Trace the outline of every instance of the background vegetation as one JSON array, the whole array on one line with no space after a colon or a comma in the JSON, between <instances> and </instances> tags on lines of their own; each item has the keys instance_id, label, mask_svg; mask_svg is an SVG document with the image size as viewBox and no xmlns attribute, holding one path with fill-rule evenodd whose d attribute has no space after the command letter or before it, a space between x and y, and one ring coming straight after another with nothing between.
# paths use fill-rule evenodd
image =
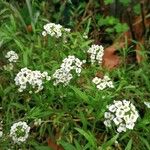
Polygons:
<instances>
[{"instance_id":1,"label":"background vegetation","mask_svg":"<svg viewBox=\"0 0 150 150\"><path fill-rule=\"evenodd\" d=\"M52 0L48 1L40 0L27 0L23 1L15 0L0 0L0 48L1 52L0 59L0 111L1 127L3 131L3 135L0 139L0 149L9 150L27 149L46 150L51 149L55 150L59 149L70 150L139 150L150 150L150 109L143 102L150 102L150 70L149 57L150 39L149 35L150 29L150 6L149 1L129 0ZM20 69L26 67L33 70L47 71L50 76L59 68L62 62L68 55L74 55L82 60L88 60L84 66L80 77L75 76L68 86L64 87L62 85L54 86L52 81L44 83L44 89L38 93L34 93L30 94L26 91L19 93L15 84L14 79ZM134 129L126 132L118 134L114 128L109 129L104 126L104 113L107 109L106 106L110 104L115 100L122 100L124 99L130 100L136 107L140 115ZM31 128L28 140L23 144L20 145L14 144L9 135L12 124L18 121L26 121ZM61 39L56 39L52 37L42 37L43 26L49 22L58 23L72 30L68 37L67 43ZM103 54L105 62L101 65L91 65L87 53L87 49L93 44L101 44L106 48L112 52ZM111 89L98 90L92 82L93 77L102 75L107 73L113 81L115 88ZM6 53L13 49L19 56L18 62L14 64L13 70L3 68L9 63L5 57ZM118 42L124 44L113 50L111 46ZM110 64L109 60L116 61L115 57L119 59L115 66ZM35 125L38 119L42 119L40 125Z\"/></svg>"}]
</instances>

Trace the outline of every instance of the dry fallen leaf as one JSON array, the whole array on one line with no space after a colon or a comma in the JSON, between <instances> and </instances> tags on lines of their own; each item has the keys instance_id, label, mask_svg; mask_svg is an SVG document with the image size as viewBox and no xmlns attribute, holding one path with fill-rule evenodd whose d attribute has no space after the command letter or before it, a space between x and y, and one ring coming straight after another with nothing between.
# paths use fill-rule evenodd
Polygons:
<instances>
[{"instance_id":1,"label":"dry fallen leaf","mask_svg":"<svg viewBox=\"0 0 150 150\"><path fill-rule=\"evenodd\" d=\"M61 146L56 144L56 143L52 141L53 140L49 138L47 141L48 143L48 145L51 149L56 150L64 150Z\"/></svg>"},{"instance_id":2,"label":"dry fallen leaf","mask_svg":"<svg viewBox=\"0 0 150 150\"><path fill-rule=\"evenodd\" d=\"M112 45L106 48L104 52L103 62L102 66L108 69L112 69L118 67L121 63L121 58L116 54L115 53L117 49L120 49L124 47L125 43L125 38L128 40L126 40L128 45L131 44L132 40L132 36L130 31L126 31L128 32L123 33L121 37L115 41ZM142 20L140 15L139 17L135 18L135 20L133 26L133 32L134 32L137 43L135 47L136 49L136 59L139 64L144 58L141 56L140 52L142 49L140 45L142 44L143 46L144 42L144 32ZM144 20L145 26L146 28L150 28L150 16L149 16Z\"/></svg>"},{"instance_id":3,"label":"dry fallen leaf","mask_svg":"<svg viewBox=\"0 0 150 150\"><path fill-rule=\"evenodd\" d=\"M116 46L114 45L112 45L110 46L105 49L103 59L102 66L108 69L112 69L119 66L121 62L121 61L120 57L116 54L115 55L116 50Z\"/></svg>"}]
</instances>

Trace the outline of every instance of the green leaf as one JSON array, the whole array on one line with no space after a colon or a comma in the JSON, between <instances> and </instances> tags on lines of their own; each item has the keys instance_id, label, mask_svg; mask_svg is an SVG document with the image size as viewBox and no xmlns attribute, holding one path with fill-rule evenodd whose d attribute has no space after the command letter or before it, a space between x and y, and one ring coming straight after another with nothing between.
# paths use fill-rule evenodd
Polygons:
<instances>
[{"instance_id":1,"label":"green leaf","mask_svg":"<svg viewBox=\"0 0 150 150\"><path fill-rule=\"evenodd\" d=\"M106 5L114 3L114 0L104 0L104 4Z\"/></svg>"},{"instance_id":2,"label":"green leaf","mask_svg":"<svg viewBox=\"0 0 150 150\"><path fill-rule=\"evenodd\" d=\"M74 141L76 148L76 150L83 150L83 148L82 148L80 143L75 139Z\"/></svg>"},{"instance_id":3,"label":"green leaf","mask_svg":"<svg viewBox=\"0 0 150 150\"><path fill-rule=\"evenodd\" d=\"M0 12L0 16L1 16L7 13L8 9L4 8L6 9L2 9Z\"/></svg>"},{"instance_id":4,"label":"green leaf","mask_svg":"<svg viewBox=\"0 0 150 150\"><path fill-rule=\"evenodd\" d=\"M125 149L126 150L132 150L132 139L130 139Z\"/></svg>"},{"instance_id":5,"label":"green leaf","mask_svg":"<svg viewBox=\"0 0 150 150\"><path fill-rule=\"evenodd\" d=\"M144 144L147 148L147 150L150 150L150 145L149 141L148 141L144 138L140 136L139 137Z\"/></svg>"},{"instance_id":6,"label":"green leaf","mask_svg":"<svg viewBox=\"0 0 150 150\"><path fill-rule=\"evenodd\" d=\"M129 2L130 4L131 0L119 0L120 2L121 3L125 6L129 5Z\"/></svg>"},{"instance_id":7,"label":"green leaf","mask_svg":"<svg viewBox=\"0 0 150 150\"><path fill-rule=\"evenodd\" d=\"M73 88L73 90L79 97L80 98L86 102L90 101L89 100L89 97L86 95L87 94L83 92L78 88L71 86L70 86L72 90Z\"/></svg>"},{"instance_id":8,"label":"green leaf","mask_svg":"<svg viewBox=\"0 0 150 150\"><path fill-rule=\"evenodd\" d=\"M86 34L89 33L91 22L91 18L89 18L88 21L85 31Z\"/></svg>"},{"instance_id":9,"label":"green leaf","mask_svg":"<svg viewBox=\"0 0 150 150\"><path fill-rule=\"evenodd\" d=\"M14 18L13 15L10 15L10 17L11 25L12 25L14 30L16 30L16 23Z\"/></svg>"},{"instance_id":10,"label":"green leaf","mask_svg":"<svg viewBox=\"0 0 150 150\"><path fill-rule=\"evenodd\" d=\"M38 107L36 107L32 108L29 112L28 111L27 118L29 118L31 119L32 117L32 119L45 117L50 115L53 113L50 111L44 111Z\"/></svg>"},{"instance_id":11,"label":"green leaf","mask_svg":"<svg viewBox=\"0 0 150 150\"><path fill-rule=\"evenodd\" d=\"M53 150L53 149L47 146L36 146L35 149L38 150Z\"/></svg>"},{"instance_id":12,"label":"green leaf","mask_svg":"<svg viewBox=\"0 0 150 150\"><path fill-rule=\"evenodd\" d=\"M83 128L86 129L87 129L87 123L88 125L87 120L87 119L84 114L83 112L79 112L81 121L83 125Z\"/></svg>"},{"instance_id":13,"label":"green leaf","mask_svg":"<svg viewBox=\"0 0 150 150\"><path fill-rule=\"evenodd\" d=\"M125 24L119 23L117 24L116 24L114 28L115 28L116 32L119 33L125 32L129 29L127 24L123 23Z\"/></svg>"},{"instance_id":14,"label":"green leaf","mask_svg":"<svg viewBox=\"0 0 150 150\"><path fill-rule=\"evenodd\" d=\"M27 7L29 12L29 14L31 21L33 21L33 17L32 8L30 0L26 0Z\"/></svg>"},{"instance_id":15,"label":"green leaf","mask_svg":"<svg viewBox=\"0 0 150 150\"><path fill-rule=\"evenodd\" d=\"M18 46L21 50L22 51L23 51L24 45L20 42L18 40L14 39L14 41L17 47Z\"/></svg>"},{"instance_id":16,"label":"green leaf","mask_svg":"<svg viewBox=\"0 0 150 150\"><path fill-rule=\"evenodd\" d=\"M17 103L11 103L10 105L14 107L14 106L19 109L23 110L27 109L24 107L24 105Z\"/></svg>"},{"instance_id":17,"label":"green leaf","mask_svg":"<svg viewBox=\"0 0 150 150\"><path fill-rule=\"evenodd\" d=\"M6 2L3 2L7 8L8 8L12 11L14 16L17 16L20 20L20 21L24 27L25 28L26 28L26 24L23 18L18 9L11 4Z\"/></svg>"},{"instance_id":18,"label":"green leaf","mask_svg":"<svg viewBox=\"0 0 150 150\"><path fill-rule=\"evenodd\" d=\"M110 26L115 25L120 22L119 21L117 18L116 18L112 16L108 16L104 18L104 17L99 18L98 25L102 26L106 25L104 26Z\"/></svg>"},{"instance_id":19,"label":"green leaf","mask_svg":"<svg viewBox=\"0 0 150 150\"><path fill-rule=\"evenodd\" d=\"M59 142L65 150L76 150L76 148L74 146L67 142L61 141Z\"/></svg>"},{"instance_id":20,"label":"green leaf","mask_svg":"<svg viewBox=\"0 0 150 150\"><path fill-rule=\"evenodd\" d=\"M26 67L28 66L28 54L26 50L24 53L23 51L23 62Z\"/></svg>"},{"instance_id":21,"label":"green leaf","mask_svg":"<svg viewBox=\"0 0 150 150\"><path fill-rule=\"evenodd\" d=\"M106 32L111 33L113 33L115 31L114 28L108 28L107 27Z\"/></svg>"},{"instance_id":22,"label":"green leaf","mask_svg":"<svg viewBox=\"0 0 150 150\"><path fill-rule=\"evenodd\" d=\"M33 148L34 146L34 149L39 150L53 150L53 149L47 146L42 146L38 144L40 143L35 142L37 141L31 140L29 142L30 146L31 144Z\"/></svg>"},{"instance_id":23,"label":"green leaf","mask_svg":"<svg viewBox=\"0 0 150 150\"><path fill-rule=\"evenodd\" d=\"M87 140L92 147L94 148L95 147L96 149L96 141L94 136L92 135L90 131L86 132L83 130L79 128L75 128L79 133L85 137L86 140L87 138Z\"/></svg>"},{"instance_id":24,"label":"green leaf","mask_svg":"<svg viewBox=\"0 0 150 150\"><path fill-rule=\"evenodd\" d=\"M141 9L140 4L136 4L133 8L133 10L136 15L140 15L141 11Z\"/></svg>"},{"instance_id":25,"label":"green leaf","mask_svg":"<svg viewBox=\"0 0 150 150\"><path fill-rule=\"evenodd\" d=\"M107 148L108 147L115 143L115 142L119 136L119 134L116 135L108 141L102 145L102 150L106 150Z\"/></svg>"},{"instance_id":26,"label":"green leaf","mask_svg":"<svg viewBox=\"0 0 150 150\"><path fill-rule=\"evenodd\" d=\"M10 92L11 94L11 92L14 87L10 86L7 87L7 88L3 90L3 94L6 95L8 95Z\"/></svg>"}]
</instances>

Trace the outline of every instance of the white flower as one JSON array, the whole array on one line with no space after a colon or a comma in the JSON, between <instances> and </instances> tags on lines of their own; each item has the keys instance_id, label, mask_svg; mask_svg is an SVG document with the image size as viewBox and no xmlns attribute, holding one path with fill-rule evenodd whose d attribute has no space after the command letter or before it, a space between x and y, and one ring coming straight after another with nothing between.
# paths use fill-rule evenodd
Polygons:
<instances>
[{"instance_id":1,"label":"white flower","mask_svg":"<svg viewBox=\"0 0 150 150\"><path fill-rule=\"evenodd\" d=\"M106 85L111 88L114 88L114 86L112 81L108 81L107 83L106 81Z\"/></svg>"},{"instance_id":2,"label":"white flower","mask_svg":"<svg viewBox=\"0 0 150 150\"><path fill-rule=\"evenodd\" d=\"M136 108L135 107L131 102L130 107L133 112L137 111L136 110Z\"/></svg>"},{"instance_id":3,"label":"white flower","mask_svg":"<svg viewBox=\"0 0 150 150\"><path fill-rule=\"evenodd\" d=\"M42 74L41 72L37 70L33 71L27 68L22 68L21 70L16 76L14 80L16 85L20 87L19 88L18 91L21 92L23 92L28 86L28 85L32 86L32 88L36 89L35 93L36 93L42 90L43 88L43 80L45 80L49 81L51 78L45 70ZM31 91L30 92L31 94Z\"/></svg>"},{"instance_id":4,"label":"white flower","mask_svg":"<svg viewBox=\"0 0 150 150\"><path fill-rule=\"evenodd\" d=\"M0 124L0 139L3 135L3 121L1 119ZM3 109L1 106L0 109Z\"/></svg>"},{"instance_id":5,"label":"white flower","mask_svg":"<svg viewBox=\"0 0 150 150\"><path fill-rule=\"evenodd\" d=\"M34 125L37 126L41 125L42 121L41 119L35 119L34 121Z\"/></svg>"},{"instance_id":6,"label":"white flower","mask_svg":"<svg viewBox=\"0 0 150 150\"><path fill-rule=\"evenodd\" d=\"M76 67L81 67L83 63L84 62L80 61L77 57L75 60L75 63Z\"/></svg>"},{"instance_id":7,"label":"white flower","mask_svg":"<svg viewBox=\"0 0 150 150\"><path fill-rule=\"evenodd\" d=\"M85 62L86 64L86 60L82 60L83 65Z\"/></svg>"},{"instance_id":8,"label":"white flower","mask_svg":"<svg viewBox=\"0 0 150 150\"><path fill-rule=\"evenodd\" d=\"M130 107L125 105L120 108L124 110L124 112L128 112L130 109ZM124 104L124 103L123 102L123 104Z\"/></svg>"},{"instance_id":9,"label":"white flower","mask_svg":"<svg viewBox=\"0 0 150 150\"><path fill-rule=\"evenodd\" d=\"M139 116L140 115L136 115L132 113L130 116L130 120L133 122L137 122L136 121Z\"/></svg>"},{"instance_id":10,"label":"white flower","mask_svg":"<svg viewBox=\"0 0 150 150\"><path fill-rule=\"evenodd\" d=\"M119 108L123 106L122 101L114 101L114 105L118 108Z\"/></svg>"},{"instance_id":11,"label":"white flower","mask_svg":"<svg viewBox=\"0 0 150 150\"><path fill-rule=\"evenodd\" d=\"M10 63L17 62L18 58L19 60L18 54L14 51L10 50L12 51L7 52L7 55L6 53L5 58L7 58Z\"/></svg>"},{"instance_id":12,"label":"white flower","mask_svg":"<svg viewBox=\"0 0 150 150\"><path fill-rule=\"evenodd\" d=\"M103 78L101 78L97 77L93 78L92 82L96 84L96 87L100 90L102 90L106 88L106 87L113 88L114 88L113 82L111 81L109 77L105 75Z\"/></svg>"},{"instance_id":13,"label":"white flower","mask_svg":"<svg viewBox=\"0 0 150 150\"><path fill-rule=\"evenodd\" d=\"M115 119L114 118L114 115L109 112L105 112L104 115L105 118L111 120Z\"/></svg>"},{"instance_id":14,"label":"white flower","mask_svg":"<svg viewBox=\"0 0 150 150\"><path fill-rule=\"evenodd\" d=\"M121 123L117 129L117 130L119 133L124 132L126 132L127 128L126 130L126 125Z\"/></svg>"},{"instance_id":15,"label":"white flower","mask_svg":"<svg viewBox=\"0 0 150 150\"><path fill-rule=\"evenodd\" d=\"M115 115L119 118L120 118L124 117L125 113L125 111L121 109L118 108L116 111Z\"/></svg>"},{"instance_id":16,"label":"white flower","mask_svg":"<svg viewBox=\"0 0 150 150\"><path fill-rule=\"evenodd\" d=\"M16 123L14 123L11 127L10 132L10 136L14 142L15 143L20 144L26 141L29 135L30 127L26 124L28 123L20 121Z\"/></svg>"},{"instance_id":17,"label":"white flower","mask_svg":"<svg viewBox=\"0 0 150 150\"><path fill-rule=\"evenodd\" d=\"M150 108L150 102L144 102L144 104L148 107L146 108Z\"/></svg>"},{"instance_id":18,"label":"white flower","mask_svg":"<svg viewBox=\"0 0 150 150\"><path fill-rule=\"evenodd\" d=\"M119 125L122 121L122 119L117 117L113 119L113 120L115 124L115 125Z\"/></svg>"},{"instance_id":19,"label":"white flower","mask_svg":"<svg viewBox=\"0 0 150 150\"><path fill-rule=\"evenodd\" d=\"M75 70L75 74L76 72L79 77L82 70L82 67L83 61L79 60L79 59L72 55L70 55L62 61L63 63L61 64L59 69L57 69L53 75L53 79L55 79L54 83L52 84L56 86L57 84L62 83L63 83L64 86L68 85L71 79L73 78L72 71Z\"/></svg>"},{"instance_id":20,"label":"white flower","mask_svg":"<svg viewBox=\"0 0 150 150\"><path fill-rule=\"evenodd\" d=\"M125 100L119 101L115 101L114 99L113 104L107 106L108 111L104 113L104 117L107 121L109 119L111 124L114 123L116 127L117 125L117 130L119 133L122 132L126 132L127 129L131 129L131 131L134 127L137 120L139 116L139 115L135 107L130 101ZM107 127L107 125L104 119L104 125L105 123ZM111 116L113 117L110 117Z\"/></svg>"},{"instance_id":21,"label":"white flower","mask_svg":"<svg viewBox=\"0 0 150 150\"><path fill-rule=\"evenodd\" d=\"M42 37L43 35L45 37L47 34L46 30L45 32L44 30L42 33Z\"/></svg>"},{"instance_id":22,"label":"white flower","mask_svg":"<svg viewBox=\"0 0 150 150\"><path fill-rule=\"evenodd\" d=\"M67 28L64 28L64 32L65 30L66 32L70 33L71 29Z\"/></svg>"},{"instance_id":23,"label":"white flower","mask_svg":"<svg viewBox=\"0 0 150 150\"><path fill-rule=\"evenodd\" d=\"M81 68L77 68L75 69L77 74L80 75L81 71Z\"/></svg>"},{"instance_id":24,"label":"white flower","mask_svg":"<svg viewBox=\"0 0 150 150\"><path fill-rule=\"evenodd\" d=\"M12 63L9 63L9 64L2 66L5 68L3 69L9 71L13 70L14 66Z\"/></svg>"},{"instance_id":25,"label":"white flower","mask_svg":"<svg viewBox=\"0 0 150 150\"><path fill-rule=\"evenodd\" d=\"M42 33L43 36L46 36L47 34L53 37L59 38L60 37L64 34L66 33L70 33L70 29L66 28L64 28L59 24L51 23L47 23L47 24L43 26L44 30Z\"/></svg>"},{"instance_id":26,"label":"white flower","mask_svg":"<svg viewBox=\"0 0 150 150\"><path fill-rule=\"evenodd\" d=\"M101 83L96 86L99 90L102 90L106 88L106 83Z\"/></svg>"},{"instance_id":27,"label":"white flower","mask_svg":"<svg viewBox=\"0 0 150 150\"><path fill-rule=\"evenodd\" d=\"M105 126L107 127L111 127L111 121L109 120L105 120L104 123Z\"/></svg>"},{"instance_id":28,"label":"white flower","mask_svg":"<svg viewBox=\"0 0 150 150\"><path fill-rule=\"evenodd\" d=\"M111 113L109 112L105 112L104 115L105 118L108 119L111 117Z\"/></svg>"},{"instance_id":29,"label":"white flower","mask_svg":"<svg viewBox=\"0 0 150 150\"><path fill-rule=\"evenodd\" d=\"M130 101L128 101L124 99L122 102L123 102L124 106L129 106L130 105Z\"/></svg>"},{"instance_id":30,"label":"white flower","mask_svg":"<svg viewBox=\"0 0 150 150\"><path fill-rule=\"evenodd\" d=\"M83 34L83 38L86 39L88 39L88 35L85 31Z\"/></svg>"},{"instance_id":31,"label":"white flower","mask_svg":"<svg viewBox=\"0 0 150 150\"><path fill-rule=\"evenodd\" d=\"M122 118L124 119L126 123L130 122L130 118L129 115L126 115Z\"/></svg>"},{"instance_id":32,"label":"white flower","mask_svg":"<svg viewBox=\"0 0 150 150\"><path fill-rule=\"evenodd\" d=\"M96 84L99 84L101 81L101 79L97 77L93 78L92 82Z\"/></svg>"},{"instance_id":33,"label":"white flower","mask_svg":"<svg viewBox=\"0 0 150 150\"><path fill-rule=\"evenodd\" d=\"M118 109L114 106L116 105L110 105L109 108L108 108L110 112L114 112Z\"/></svg>"},{"instance_id":34,"label":"white flower","mask_svg":"<svg viewBox=\"0 0 150 150\"><path fill-rule=\"evenodd\" d=\"M0 131L0 139L3 135L3 131Z\"/></svg>"},{"instance_id":35,"label":"white flower","mask_svg":"<svg viewBox=\"0 0 150 150\"><path fill-rule=\"evenodd\" d=\"M126 124L126 128L131 129L133 129L135 125L134 122L131 122Z\"/></svg>"},{"instance_id":36,"label":"white flower","mask_svg":"<svg viewBox=\"0 0 150 150\"><path fill-rule=\"evenodd\" d=\"M96 62L97 61L99 61L97 62L101 64L102 62L102 58L104 54L104 49L102 45L98 46L100 45L92 45L88 50L87 52L90 54L91 62L92 64Z\"/></svg>"}]
</instances>

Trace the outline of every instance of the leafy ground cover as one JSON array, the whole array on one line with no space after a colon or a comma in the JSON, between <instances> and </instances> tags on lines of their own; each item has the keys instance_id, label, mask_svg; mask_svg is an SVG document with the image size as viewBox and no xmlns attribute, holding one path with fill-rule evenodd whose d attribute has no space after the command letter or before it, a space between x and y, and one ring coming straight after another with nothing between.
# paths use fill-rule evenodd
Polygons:
<instances>
[{"instance_id":1,"label":"leafy ground cover","mask_svg":"<svg viewBox=\"0 0 150 150\"><path fill-rule=\"evenodd\" d=\"M88 37L88 33L90 36L90 19L84 25L85 29L79 30L75 29L74 24L69 26L63 26L57 23L57 20L62 14L53 15L53 23L45 17L42 0L38 3L35 1L30 1L26 0L24 3L0 1L0 47L1 51L0 60L0 118L0 149L5 150L11 149L14 150L25 149L34 150L47 150L51 149L56 150L139 150L150 150L150 75L149 50L140 44L142 59L141 64L133 63L129 63L128 56L136 51L133 47L129 45L128 41L124 39L124 46L118 50L120 62L116 68L111 70L104 64L103 60L105 55L107 44L96 44L94 39ZM101 24L105 25L106 21L115 19L108 16ZM105 58L105 61L111 60L113 56ZM122 30L127 29L124 24Z\"/></svg>"}]
</instances>

